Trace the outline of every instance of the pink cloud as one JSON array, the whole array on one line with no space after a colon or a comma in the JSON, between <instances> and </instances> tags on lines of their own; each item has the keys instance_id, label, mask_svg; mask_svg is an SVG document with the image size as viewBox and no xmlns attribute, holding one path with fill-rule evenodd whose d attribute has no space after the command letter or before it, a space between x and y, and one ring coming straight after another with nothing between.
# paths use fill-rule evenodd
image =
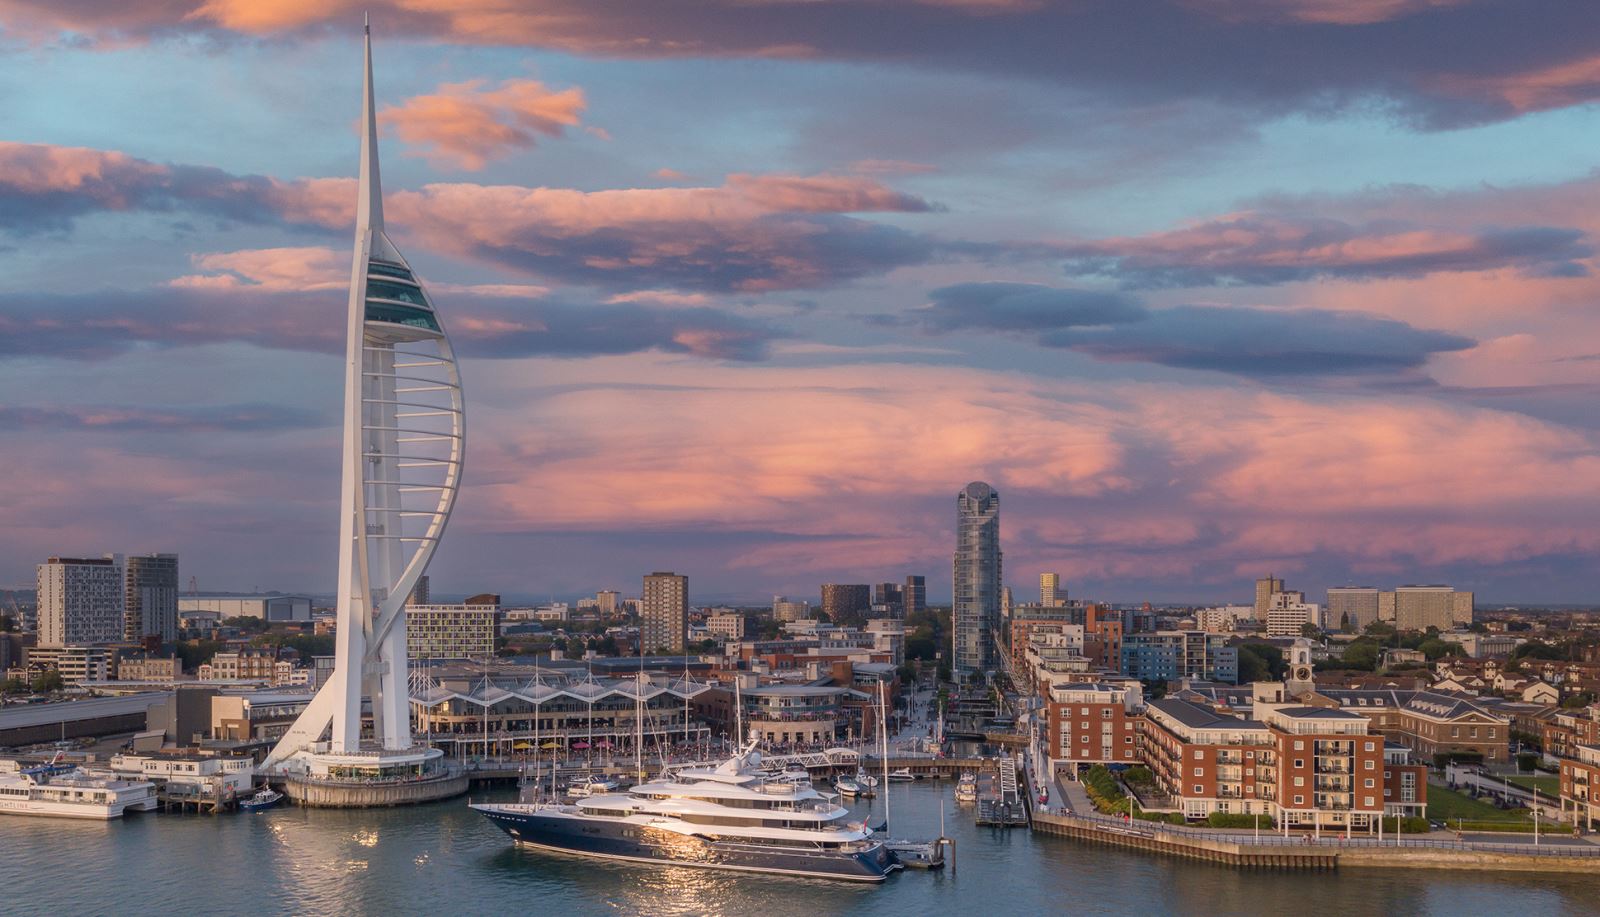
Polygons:
<instances>
[{"instance_id":1,"label":"pink cloud","mask_svg":"<svg viewBox=\"0 0 1600 917\"><path fill-rule=\"evenodd\" d=\"M1295 22L1353 26L1382 22L1402 18L1424 12L1463 5L1477 0L1182 0L1183 5L1225 20Z\"/></svg>"},{"instance_id":2,"label":"pink cloud","mask_svg":"<svg viewBox=\"0 0 1600 917\"><path fill-rule=\"evenodd\" d=\"M380 121L393 129L406 144L423 148L423 154L436 163L452 164L468 170L481 170L488 162L534 146L540 137L561 137L567 128L578 125L586 103L582 90L576 87L556 91L535 80L511 79L491 87L482 79L441 85L435 93L412 97L398 106L387 106L379 114Z\"/></svg>"}]
</instances>

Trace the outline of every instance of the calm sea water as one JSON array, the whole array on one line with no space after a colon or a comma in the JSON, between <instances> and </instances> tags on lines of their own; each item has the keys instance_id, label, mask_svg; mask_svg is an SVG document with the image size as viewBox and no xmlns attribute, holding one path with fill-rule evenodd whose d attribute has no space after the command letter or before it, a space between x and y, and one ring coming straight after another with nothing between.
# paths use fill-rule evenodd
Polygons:
<instances>
[{"instance_id":1,"label":"calm sea water","mask_svg":"<svg viewBox=\"0 0 1600 917\"><path fill-rule=\"evenodd\" d=\"M348 812L283 808L255 815L193 816L140 814L111 825L0 816L0 915L116 914L317 915L491 914L626 915L908 915L1163 914L1412 915L1521 917L1600 913L1598 877L1500 877L1469 873L1347 870L1329 874L1245 872L1119 852L1013 830L979 829L950 799L951 783L895 784L890 797L894 834L936 836L943 802L948 834L958 841L955 873L899 872L879 886L615 864L513 849L504 835L458 801L413 808Z\"/></svg>"}]
</instances>

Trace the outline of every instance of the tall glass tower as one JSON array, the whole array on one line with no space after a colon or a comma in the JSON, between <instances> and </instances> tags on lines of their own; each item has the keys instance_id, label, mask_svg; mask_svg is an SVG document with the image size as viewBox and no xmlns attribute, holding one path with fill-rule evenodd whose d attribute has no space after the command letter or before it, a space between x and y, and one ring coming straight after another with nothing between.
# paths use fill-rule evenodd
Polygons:
<instances>
[{"instance_id":1,"label":"tall glass tower","mask_svg":"<svg viewBox=\"0 0 1600 917\"><path fill-rule=\"evenodd\" d=\"M428 753L411 747L405 601L419 582L447 524L459 486L464 444L464 405L455 356L432 303L409 264L385 234L379 172L370 33L365 38L364 103L353 262L348 302L335 671L263 764L268 768L302 751L327 756L378 755L380 760L425 757ZM370 698L373 727L370 742L362 742L362 698Z\"/></svg>"},{"instance_id":2,"label":"tall glass tower","mask_svg":"<svg viewBox=\"0 0 1600 917\"><path fill-rule=\"evenodd\" d=\"M995 636L1000 623L1002 556L999 544L999 494L986 482L972 482L957 495L957 542L953 566L953 669L959 678L979 674L996 667Z\"/></svg>"}]
</instances>

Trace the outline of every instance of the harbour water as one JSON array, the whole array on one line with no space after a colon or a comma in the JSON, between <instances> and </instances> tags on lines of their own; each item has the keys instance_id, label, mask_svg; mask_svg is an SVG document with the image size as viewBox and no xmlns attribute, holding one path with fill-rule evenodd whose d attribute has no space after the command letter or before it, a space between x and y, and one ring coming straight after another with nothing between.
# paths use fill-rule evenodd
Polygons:
<instances>
[{"instance_id":1,"label":"harbour water","mask_svg":"<svg viewBox=\"0 0 1600 917\"><path fill-rule=\"evenodd\" d=\"M879 886L606 863L513 848L501 832L458 800L413 808L355 811L284 808L251 815L134 816L122 822L96 823L13 817L0 819L0 912L7 915L146 914L277 915L525 914L584 915L921 915L1083 914L1098 915L1364 914L1519 917L1600 913L1594 878L1574 876L1507 876L1431 871L1249 872L1121 852L1032 834L1025 829L980 829L951 799L952 784L921 781L889 788L894 834L930 838L938 834L940 802L946 810L946 833L956 840L957 871L896 873Z\"/></svg>"}]
</instances>

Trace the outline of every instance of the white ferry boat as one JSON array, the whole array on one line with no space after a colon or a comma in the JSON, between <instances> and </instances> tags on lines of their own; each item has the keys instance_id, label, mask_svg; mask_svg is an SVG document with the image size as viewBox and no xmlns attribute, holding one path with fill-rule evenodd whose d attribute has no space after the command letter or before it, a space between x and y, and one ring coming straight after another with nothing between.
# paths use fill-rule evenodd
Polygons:
<instances>
[{"instance_id":1,"label":"white ferry boat","mask_svg":"<svg viewBox=\"0 0 1600 917\"><path fill-rule=\"evenodd\" d=\"M0 761L0 814L79 818L105 820L119 818L128 810L150 811L156 809L158 804L155 785L147 781L122 779L111 775L90 774L70 765L52 764L24 767L15 761Z\"/></svg>"},{"instance_id":2,"label":"white ferry boat","mask_svg":"<svg viewBox=\"0 0 1600 917\"><path fill-rule=\"evenodd\" d=\"M808 781L765 775L761 769L755 741L717 767L685 767L621 793L593 794L572 804L473 804L519 845L545 850L634 862L878 882L901 864L865 824L847 822L849 811L816 791Z\"/></svg>"}]
</instances>

